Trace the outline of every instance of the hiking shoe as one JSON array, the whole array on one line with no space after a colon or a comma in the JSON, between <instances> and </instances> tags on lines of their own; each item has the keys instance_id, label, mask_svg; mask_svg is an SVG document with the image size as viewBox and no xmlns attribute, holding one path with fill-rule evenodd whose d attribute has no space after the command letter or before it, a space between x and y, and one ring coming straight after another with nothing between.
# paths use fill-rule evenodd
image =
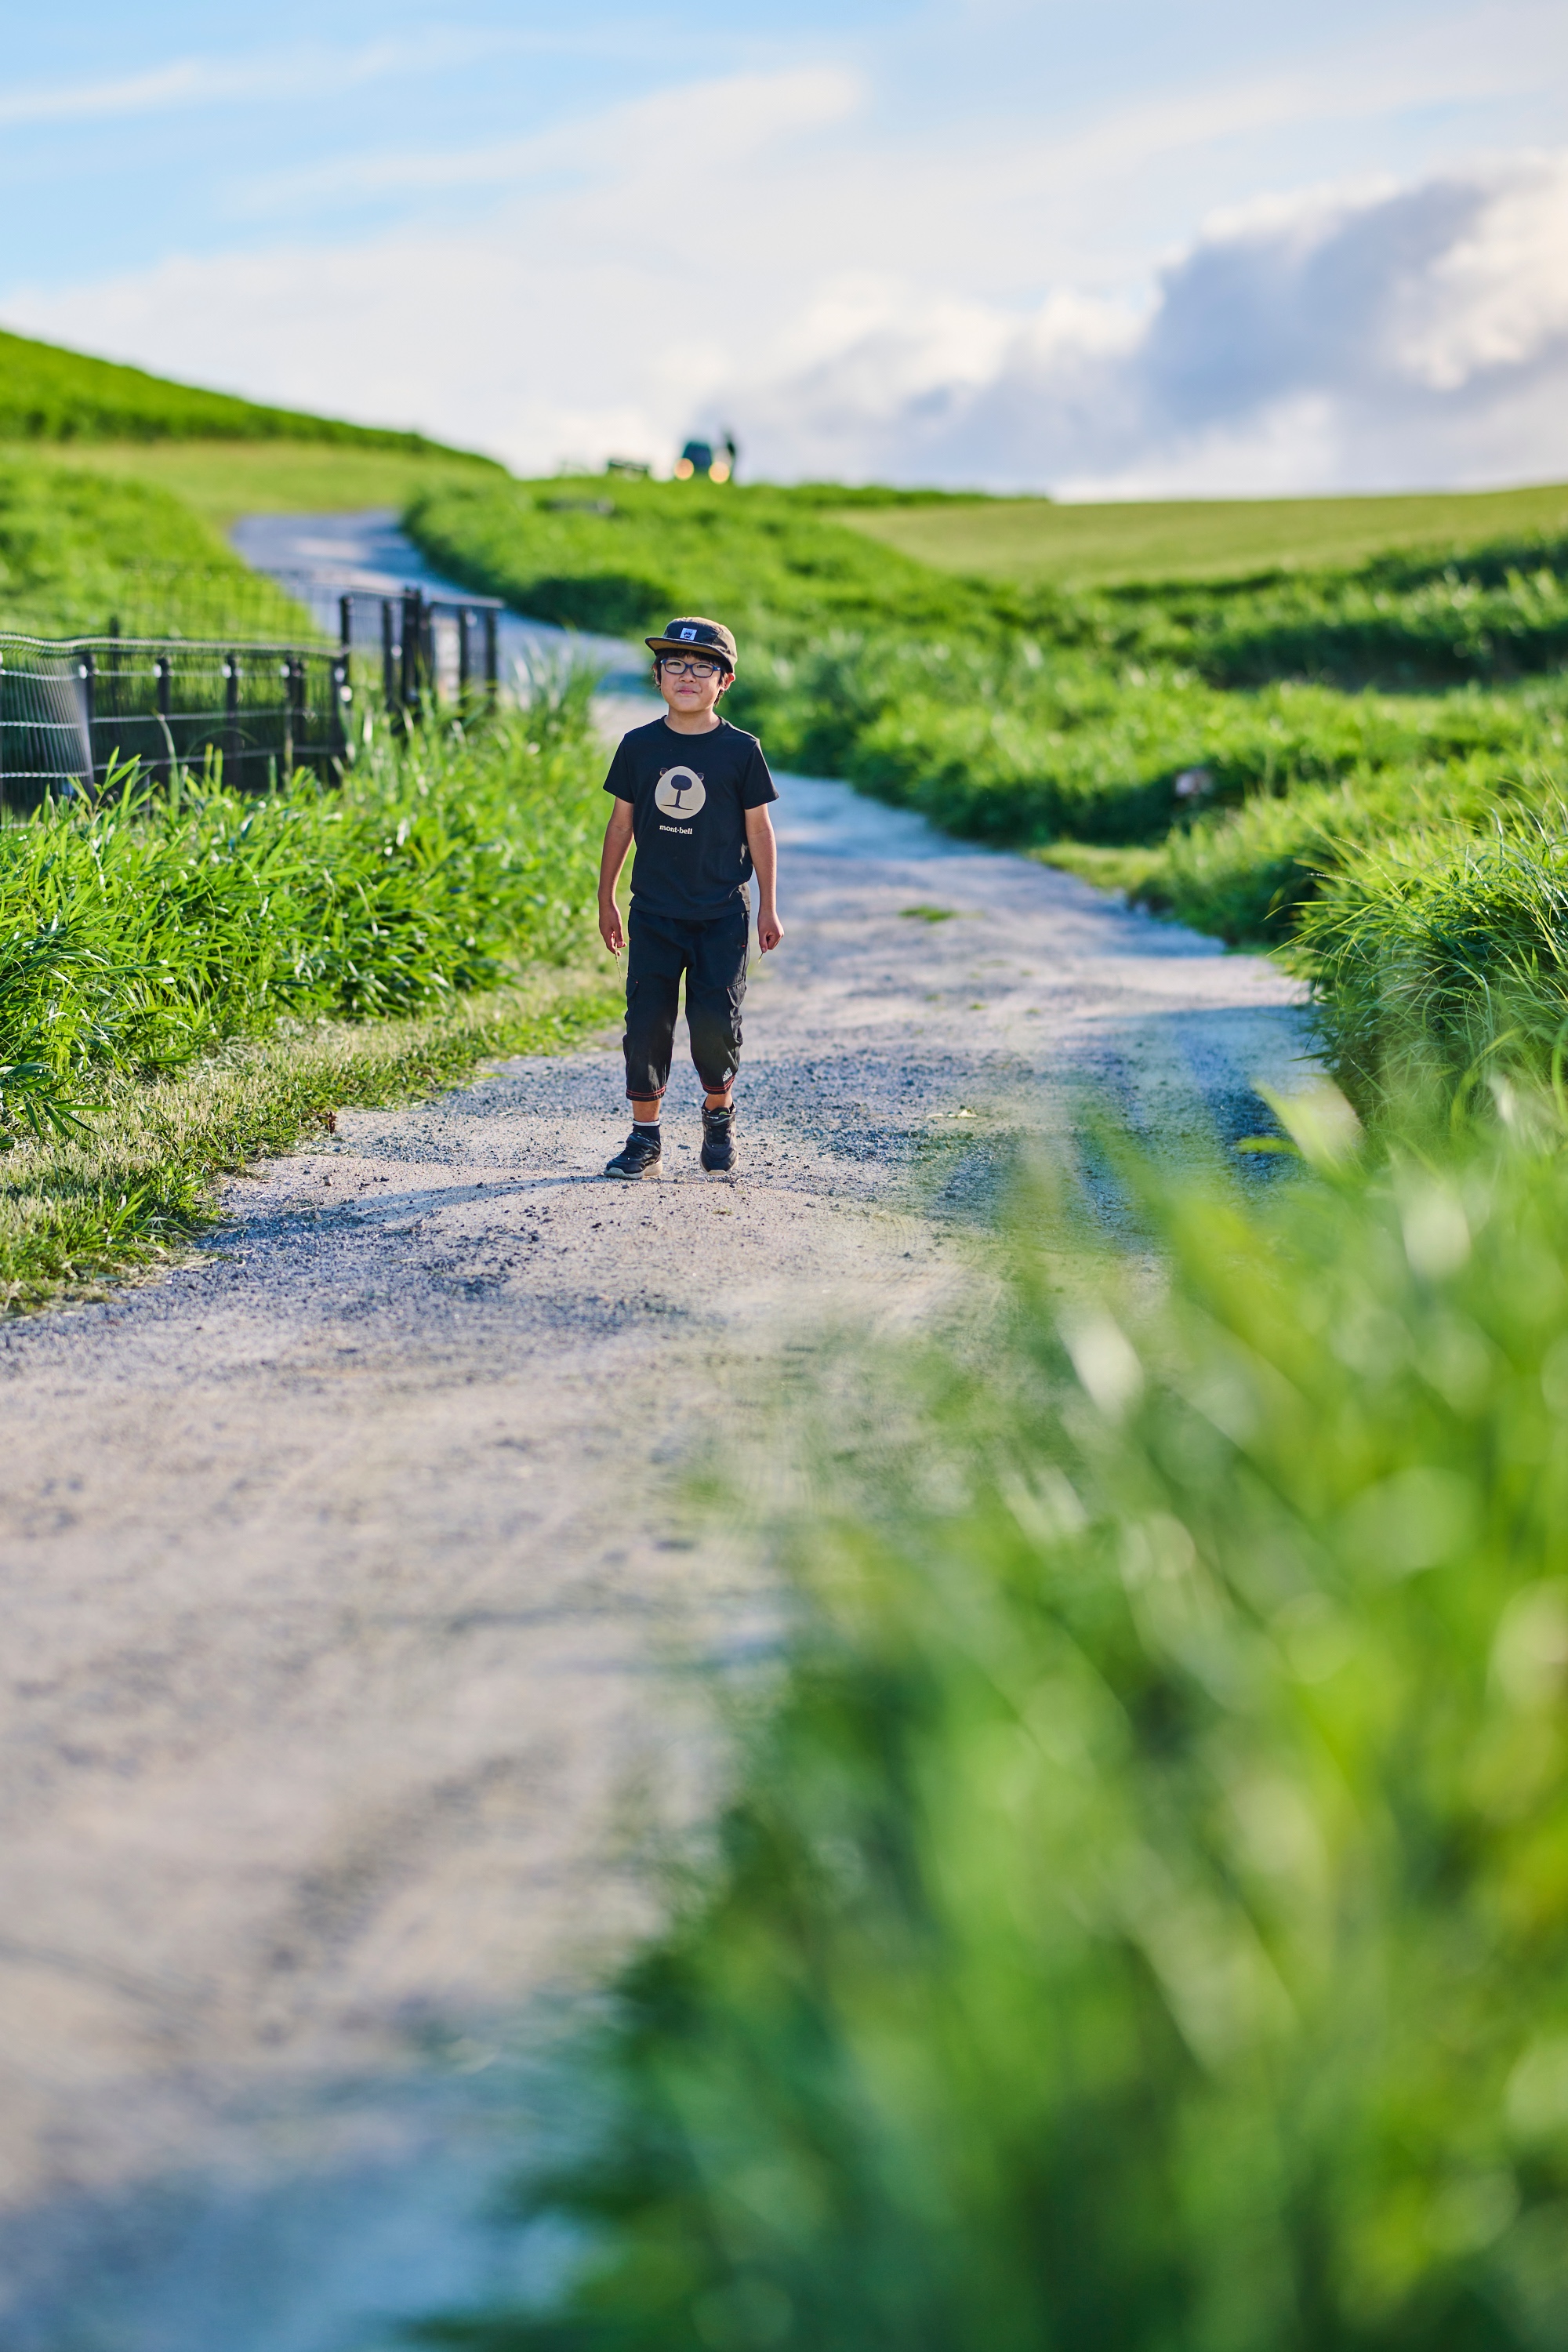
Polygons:
<instances>
[{"instance_id":1,"label":"hiking shoe","mask_svg":"<svg viewBox=\"0 0 1568 2352\"><path fill-rule=\"evenodd\" d=\"M635 1126L623 1150L606 1164L605 1174L610 1178L626 1180L659 1177L661 1171L661 1143L657 1134L649 1135Z\"/></svg>"},{"instance_id":2,"label":"hiking shoe","mask_svg":"<svg viewBox=\"0 0 1568 2352\"><path fill-rule=\"evenodd\" d=\"M733 1113L732 1108L704 1109L702 1115L703 1135L700 1158L702 1169L710 1171L727 1171L734 1167Z\"/></svg>"}]
</instances>

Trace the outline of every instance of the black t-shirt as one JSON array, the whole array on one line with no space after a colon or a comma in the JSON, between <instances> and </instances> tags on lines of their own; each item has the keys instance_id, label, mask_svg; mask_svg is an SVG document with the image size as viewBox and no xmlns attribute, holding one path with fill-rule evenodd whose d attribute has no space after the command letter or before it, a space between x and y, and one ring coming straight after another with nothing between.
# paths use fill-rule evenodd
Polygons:
<instances>
[{"instance_id":1,"label":"black t-shirt","mask_svg":"<svg viewBox=\"0 0 1568 2352\"><path fill-rule=\"evenodd\" d=\"M727 911L753 872L745 830L745 812L778 799L758 740L725 721L704 734L678 734L662 718L626 734L614 757L604 789L632 805L636 854L632 883L633 897L651 911L689 920L706 920Z\"/></svg>"}]
</instances>

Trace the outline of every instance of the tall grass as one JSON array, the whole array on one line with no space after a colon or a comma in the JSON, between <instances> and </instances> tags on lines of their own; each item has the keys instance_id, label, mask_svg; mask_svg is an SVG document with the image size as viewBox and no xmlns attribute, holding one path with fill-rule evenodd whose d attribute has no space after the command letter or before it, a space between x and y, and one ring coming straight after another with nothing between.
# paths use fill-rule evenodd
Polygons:
<instances>
[{"instance_id":1,"label":"tall grass","mask_svg":"<svg viewBox=\"0 0 1568 2352\"><path fill-rule=\"evenodd\" d=\"M1400 1091L1421 1068L1508 1073L1521 1067L1562 1088L1568 1040L1568 809L1559 799L1527 815L1496 819L1485 831L1468 832L1454 825L1406 832L1346 857L1300 918L1301 950L1316 975L1327 1008L1326 1029L1342 1077L1364 1097Z\"/></svg>"},{"instance_id":2,"label":"tall grass","mask_svg":"<svg viewBox=\"0 0 1568 2352\"><path fill-rule=\"evenodd\" d=\"M400 741L377 733L341 790L301 772L269 796L225 790L220 763L163 792L129 769L95 803L54 803L26 822L0 826L0 1133L71 1122L101 1071L149 1076L179 1067L233 1036L263 1034L282 1017L364 1019L413 1013L455 993L495 982L507 959L558 956L579 929L593 889L595 751L570 732L542 750L524 714L473 740L437 725Z\"/></svg>"},{"instance_id":3,"label":"tall grass","mask_svg":"<svg viewBox=\"0 0 1568 2352\"><path fill-rule=\"evenodd\" d=\"M802 1505L781 1526L802 1608L782 1690L761 1717L711 1857L690 1870L674 1924L627 1975L585 2063L589 2147L523 2200L575 2258L531 2307L451 2321L434 2338L489 2347L982 2352L1107 2346L1131 2352L1541 2352L1561 2342L1568 2273L1568 1160L1554 1126L1475 1140L1439 1160L1424 1139L1359 1155L1344 1108L1322 1098L1296 1121L1326 1172L1247 1208L1217 1184L1143 1200L1166 1275L1132 1295L1110 1267L1086 1274L1049 1199L1020 1203L1002 1311L915 1358L854 1355L807 1428Z\"/></svg>"},{"instance_id":4,"label":"tall grass","mask_svg":"<svg viewBox=\"0 0 1568 2352\"><path fill-rule=\"evenodd\" d=\"M587 978L603 755L587 730L584 691L545 682L533 708L468 734L448 722L395 738L374 729L341 790L301 772L265 797L226 790L219 763L157 791L131 768L96 803L61 802L0 826L0 1304L22 1307L161 1253L210 1212L214 1179L258 1150L277 1150L341 1101L378 1101L467 1071L487 1052L534 1050L605 1019L609 1002L597 972Z\"/></svg>"}]
</instances>

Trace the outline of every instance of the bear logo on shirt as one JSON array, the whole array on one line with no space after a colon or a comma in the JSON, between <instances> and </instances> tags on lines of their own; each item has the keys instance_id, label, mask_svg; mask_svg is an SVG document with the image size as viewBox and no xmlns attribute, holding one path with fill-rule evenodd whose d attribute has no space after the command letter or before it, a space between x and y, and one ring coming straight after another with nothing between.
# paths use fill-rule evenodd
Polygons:
<instances>
[{"instance_id":1,"label":"bear logo on shirt","mask_svg":"<svg viewBox=\"0 0 1568 2352\"><path fill-rule=\"evenodd\" d=\"M657 781L654 796L657 806L664 815L679 820L688 820L702 810L706 801L705 786L700 777L689 767L679 765L663 772Z\"/></svg>"}]
</instances>

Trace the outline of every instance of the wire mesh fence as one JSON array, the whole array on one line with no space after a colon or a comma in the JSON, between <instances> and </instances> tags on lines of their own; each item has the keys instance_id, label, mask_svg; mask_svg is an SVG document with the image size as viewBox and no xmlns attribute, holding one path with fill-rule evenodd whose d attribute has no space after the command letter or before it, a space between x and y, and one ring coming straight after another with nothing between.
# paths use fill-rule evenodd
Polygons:
<instances>
[{"instance_id":1,"label":"wire mesh fence","mask_svg":"<svg viewBox=\"0 0 1568 2352\"><path fill-rule=\"evenodd\" d=\"M175 765L200 770L219 760L224 780L243 789L264 790L298 767L311 767L327 781L339 777L353 753L354 693L348 657L341 649L277 646L226 646L105 636L61 643L0 635L0 803L12 811L35 807L49 795L95 790L116 762L135 759L155 780L166 782Z\"/></svg>"},{"instance_id":2,"label":"wire mesh fence","mask_svg":"<svg viewBox=\"0 0 1568 2352\"><path fill-rule=\"evenodd\" d=\"M144 642L167 639L209 644L242 643L255 645L328 643L336 637L335 625L319 625L310 599L297 597L289 584L237 566L203 567L152 560L115 565L112 580L63 582L32 594L0 582L0 634L45 640L110 635Z\"/></svg>"},{"instance_id":3,"label":"wire mesh fence","mask_svg":"<svg viewBox=\"0 0 1568 2352\"><path fill-rule=\"evenodd\" d=\"M131 637L115 633L61 641L0 633L0 807L25 812L51 795L96 790L116 763L134 761L156 782L166 782L175 768L200 770L219 762L225 782L244 790L268 790L298 767L310 767L328 782L340 778L362 739L363 714L379 707L395 725L444 710L466 717L494 707L499 697L498 603L484 599L452 604L411 588L395 595L353 589L334 596L337 643L196 642L176 636Z\"/></svg>"}]
</instances>

